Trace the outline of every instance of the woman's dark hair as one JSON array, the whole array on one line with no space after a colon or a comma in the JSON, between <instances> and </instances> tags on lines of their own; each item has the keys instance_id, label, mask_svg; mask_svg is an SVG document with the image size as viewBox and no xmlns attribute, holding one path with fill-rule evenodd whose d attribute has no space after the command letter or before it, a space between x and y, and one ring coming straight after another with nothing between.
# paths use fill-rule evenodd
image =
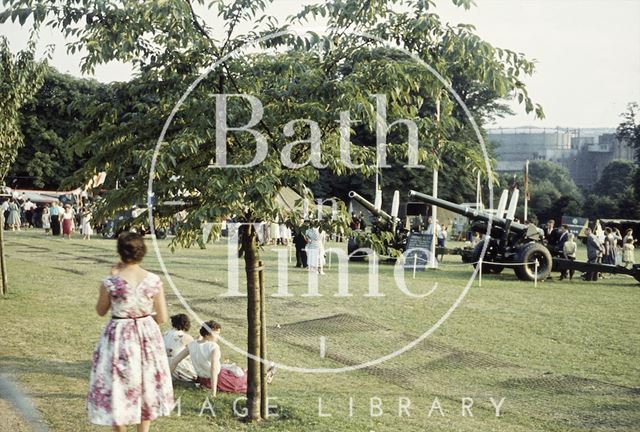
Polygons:
<instances>
[{"instance_id":1,"label":"woman's dark hair","mask_svg":"<svg viewBox=\"0 0 640 432\"><path fill-rule=\"evenodd\" d=\"M172 327L178 330L187 331L190 329L190 323L189 317L185 314L180 313L182 314L178 314L171 316L171 321Z\"/></svg>"},{"instance_id":2,"label":"woman's dark hair","mask_svg":"<svg viewBox=\"0 0 640 432\"><path fill-rule=\"evenodd\" d=\"M210 329L213 331L220 330L221 328L220 324L219 324L212 320L203 323L203 324L199 331L201 336L204 337L212 333L208 330Z\"/></svg>"},{"instance_id":3,"label":"woman's dark hair","mask_svg":"<svg viewBox=\"0 0 640 432\"><path fill-rule=\"evenodd\" d=\"M141 262L146 253L146 246L143 238L140 234L132 232L124 232L119 235L117 243L117 250L123 262L127 264L133 264Z\"/></svg>"},{"instance_id":4,"label":"woman's dark hair","mask_svg":"<svg viewBox=\"0 0 640 432\"><path fill-rule=\"evenodd\" d=\"M608 233L612 233L612 229L610 227L606 227L605 229L605 233L610 234Z\"/></svg>"}]
</instances>

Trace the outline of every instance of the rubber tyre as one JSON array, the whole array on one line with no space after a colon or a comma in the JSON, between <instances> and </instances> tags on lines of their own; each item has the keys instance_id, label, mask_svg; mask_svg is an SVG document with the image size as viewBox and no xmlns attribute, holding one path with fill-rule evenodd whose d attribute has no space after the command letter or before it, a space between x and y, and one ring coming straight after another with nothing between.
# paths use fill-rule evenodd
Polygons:
<instances>
[{"instance_id":1,"label":"rubber tyre","mask_svg":"<svg viewBox=\"0 0 640 432\"><path fill-rule=\"evenodd\" d=\"M504 266L497 264L483 261L482 268L482 274L499 274L504 270ZM472 255L474 263L479 261L482 250L483 249L485 240L481 240L475 247ZM485 254L485 258L491 255L493 245L490 243ZM474 264L474 269L478 265Z\"/></svg>"},{"instance_id":2,"label":"rubber tyre","mask_svg":"<svg viewBox=\"0 0 640 432\"><path fill-rule=\"evenodd\" d=\"M522 246L516 254L515 263L518 264L533 262L537 259L539 263L537 275L537 281L543 281L549 277L552 267L552 257L548 249L543 244L533 242ZM514 269L516 276L523 281L533 281L536 279L535 270L535 264L529 264L527 265L517 265Z\"/></svg>"}]
</instances>

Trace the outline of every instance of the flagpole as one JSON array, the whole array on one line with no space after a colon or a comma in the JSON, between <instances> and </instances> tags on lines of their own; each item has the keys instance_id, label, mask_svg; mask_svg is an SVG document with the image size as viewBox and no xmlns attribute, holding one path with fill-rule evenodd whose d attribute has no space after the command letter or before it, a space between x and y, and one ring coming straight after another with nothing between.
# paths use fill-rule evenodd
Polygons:
<instances>
[{"instance_id":1,"label":"flagpole","mask_svg":"<svg viewBox=\"0 0 640 432\"><path fill-rule=\"evenodd\" d=\"M480 205L482 200L481 195L481 175L479 171L478 171L477 175L476 194L476 207L479 211L480 209Z\"/></svg>"},{"instance_id":2,"label":"flagpole","mask_svg":"<svg viewBox=\"0 0 640 432\"><path fill-rule=\"evenodd\" d=\"M528 220L528 211L529 189L528 185L529 179L529 160L526 160L525 165L524 189L524 221L527 222Z\"/></svg>"}]
</instances>

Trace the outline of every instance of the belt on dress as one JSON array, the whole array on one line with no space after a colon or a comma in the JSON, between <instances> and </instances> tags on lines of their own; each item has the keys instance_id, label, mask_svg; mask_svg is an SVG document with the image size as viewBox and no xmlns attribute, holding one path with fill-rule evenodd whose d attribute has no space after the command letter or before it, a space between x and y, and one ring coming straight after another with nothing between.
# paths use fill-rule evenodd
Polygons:
<instances>
[{"instance_id":1,"label":"belt on dress","mask_svg":"<svg viewBox=\"0 0 640 432\"><path fill-rule=\"evenodd\" d=\"M122 317L114 316L112 315L111 319L116 320L134 320L134 321L151 316L151 314L146 314L148 315L145 315L137 317Z\"/></svg>"}]
</instances>

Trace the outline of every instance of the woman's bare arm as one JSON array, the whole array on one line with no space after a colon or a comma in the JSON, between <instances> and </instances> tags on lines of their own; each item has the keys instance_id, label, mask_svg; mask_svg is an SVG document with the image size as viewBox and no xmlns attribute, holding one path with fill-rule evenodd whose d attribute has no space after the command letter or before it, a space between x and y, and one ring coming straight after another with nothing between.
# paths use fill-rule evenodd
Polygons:
<instances>
[{"instance_id":1,"label":"woman's bare arm","mask_svg":"<svg viewBox=\"0 0 640 432\"><path fill-rule=\"evenodd\" d=\"M99 289L99 297L96 306L96 311L99 316L103 316L107 313L110 308L110 297L108 292L105 286L101 285Z\"/></svg>"},{"instance_id":2,"label":"woman's bare arm","mask_svg":"<svg viewBox=\"0 0 640 432\"><path fill-rule=\"evenodd\" d=\"M167 308L166 301L163 289L161 285L158 294L154 298L154 306L155 314L154 318L158 325L165 323L168 319L168 313Z\"/></svg>"},{"instance_id":3,"label":"woman's bare arm","mask_svg":"<svg viewBox=\"0 0 640 432\"><path fill-rule=\"evenodd\" d=\"M171 360L170 365L170 370L172 374L177 367L179 363L187 357L189 356L189 352L188 348L185 348L176 356Z\"/></svg>"},{"instance_id":4,"label":"woman's bare arm","mask_svg":"<svg viewBox=\"0 0 640 432\"><path fill-rule=\"evenodd\" d=\"M220 371L221 367L220 362L220 355L216 351L220 348L218 348L211 353L211 394L214 399L217 394L217 389L218 375Z\"/></svg>"}]
</instances>

